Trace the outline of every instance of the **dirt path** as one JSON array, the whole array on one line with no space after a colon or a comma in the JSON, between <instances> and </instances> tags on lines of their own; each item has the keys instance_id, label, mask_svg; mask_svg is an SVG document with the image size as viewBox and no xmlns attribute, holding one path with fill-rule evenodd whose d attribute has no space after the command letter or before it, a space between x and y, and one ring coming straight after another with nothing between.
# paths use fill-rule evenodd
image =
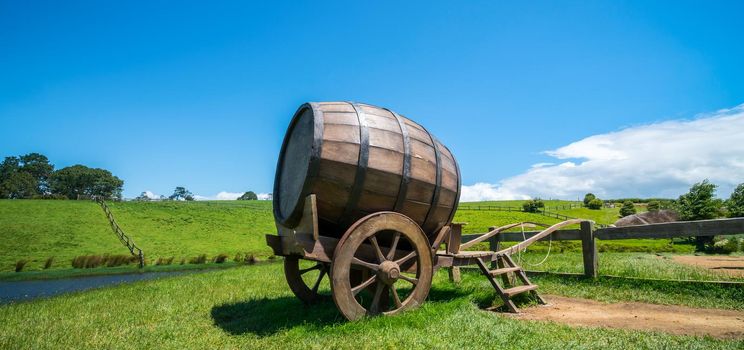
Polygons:
<instances>
[{"instance_id":1,"label":"dirt path","mask_svg":"<svg viewBox=\"0 0 744 350\"><path fill-rule=\"evenodd\" d=\"M673 261L679 263L701 267L708 269L715 272L718 272L737 277L744 277L744 256L673 256Z\"/></svg>"},{"instance_id":2,"label":"dirt path","mask_svg":"<svg viewBox=\"0 0 744 350\"><path fill-rule=\"evenodd\" d=\"M660 305L630 302L609 304L590 300L548 295L544 297L550 305L530 307L523 309L521 314L512 316L519 319L552 321L580 326L617 328L665 332L680 335L694 335L698 336L709 335L713 337L725 339L744 339L744 312L729 310L690 308L678 306Z\"/></svg>"}]
</instances>

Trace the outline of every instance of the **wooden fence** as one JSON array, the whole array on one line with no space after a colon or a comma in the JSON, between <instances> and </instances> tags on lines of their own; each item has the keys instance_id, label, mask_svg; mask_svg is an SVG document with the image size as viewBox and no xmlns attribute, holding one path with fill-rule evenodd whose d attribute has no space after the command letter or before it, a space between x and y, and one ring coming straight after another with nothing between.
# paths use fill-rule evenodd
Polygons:
<instances>
[{"instance_id":1,"label":"wooden fence","mask_svg":"<svg viewBox=\"0 0 744 350\"><path fill-rule=\"evenodd\" d=\"M665 239L679 237L726 235L744 233L744 218L733 218L731 219L720 219L680 222L675 222L619 227L607 227L595 229L593 222L589 221L582 222L579 229L573 229L556 231L549 237L544 237L541 241L553 240L557 241L570 240L580 240L582 244L584 275L590 277L597 277L599 259L595 240L652 239ZM506 232L498 234L488 240L490 250L498 251L502 242L520 242L537 234L540 231L531 231L527 232ZM462 244L480 237L484 233L462 235ZM488 229L493 231L495 227Z\"/></svg>"},{"instance_id":2,"label":"wooden fence","mask_svg":"<svg viewBox=\"0 0 744 350\"><path fill-rule=\"evenodd\" d=\"M125 234L115 220L113 215L109 208L106 204L103 198L99 197L92 197L91 199L99 203L105 214L109 222L114 233L119 239L121 243L127 247L132 255L137 257L139 261L139 266L140 268L144 267L144 254L141 248L139 248L129 236Z\"/></svg>"}]
</instances>

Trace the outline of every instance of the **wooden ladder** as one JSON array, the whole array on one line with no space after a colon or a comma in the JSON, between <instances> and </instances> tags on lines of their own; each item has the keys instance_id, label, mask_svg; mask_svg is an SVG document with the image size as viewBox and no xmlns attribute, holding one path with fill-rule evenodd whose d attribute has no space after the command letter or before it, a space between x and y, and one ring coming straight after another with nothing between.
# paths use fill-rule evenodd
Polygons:
<instances>
[{"instance_id":1,"label":"wooden ladder","mask_svg":"<svg viewBox=\"0 0 744 350\"><path fill-rule=\"evenodd\" d=\"M525 271L519 266L514 263L509 254L500 254L496 256L496 269L491 270L481 258L477 258L477 263L482 273L489 281L500 296L510 312L519 313L518 309L511 299L513 296L527 292L531 293L537 300L539 304L546 304L545 300L537 294L536 290L538 286L530 282L526 275ZM521 285L514 286L508 275L510 273L514 273L521 282ZM500 275L502 280L502 286L495 279Z\"/></svg>"}]
</instances>

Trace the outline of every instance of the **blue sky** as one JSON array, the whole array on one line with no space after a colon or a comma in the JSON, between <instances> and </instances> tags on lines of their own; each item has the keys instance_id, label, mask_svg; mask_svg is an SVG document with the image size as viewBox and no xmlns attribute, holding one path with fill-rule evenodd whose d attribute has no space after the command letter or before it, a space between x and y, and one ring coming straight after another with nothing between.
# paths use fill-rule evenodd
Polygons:
<instances>
[{"instance_id":1,"label":"blue sky","mask_svg":"<svg viewBox=\"0 0 744 350\"><path fill-rule=\"evenodd\" d=\"M13 2L0 0L0 157L41 151L59 168L79 163L106 168L125 180L124 196L132 197L146 190L165 195L181 184L197 194L212 198L220 192L271 191L276 160L284 130L295 109L305 101L353 100L389 107L423 124L453 150L461 166L464 184L474 199L534 196L572 198L588 188L607 196L636 195L674 195L695 179L709 177L722 183L723 193L744 180L736 176L744 152L700 154L724 163L684 168L682 157L666 166L674 181L663 176L629 181L639 186L614 186L585 171L560 180L584 185L569 189L551 182L559 166L595 164L600 160L612 166L658 146L650 143L619 158L593 158L584 151L555 152L574 144L595 149L592 137L614 135L676 123L690 129L697 126L684 121L706 118L740 127L744 122L736 106L744 102L744 27L742 2L626 2L612 1L504 3L490 2L189 2L132 1L124 2ZM553 169L544 177L529 175L536 168ZM503 187L523 176L533 176L519 186ZM619 176L638 164L625 162L627 168L612 173ZM701 139L724 139L705 133L694 136Z\"/></svg>"}]
</instances>

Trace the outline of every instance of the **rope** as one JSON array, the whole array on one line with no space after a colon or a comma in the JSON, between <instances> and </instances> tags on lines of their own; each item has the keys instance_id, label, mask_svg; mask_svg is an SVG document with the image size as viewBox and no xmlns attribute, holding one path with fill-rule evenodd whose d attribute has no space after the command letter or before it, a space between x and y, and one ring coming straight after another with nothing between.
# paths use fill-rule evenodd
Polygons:
<instances>
[{"instance_id":1,"label":"rope","mask_svg":"<svg viewBox=\"0 0 744 350\"><path fill-rule=\"evenodd\" d=\"M539 263L533 264L525 262L522 261L522 253L521 250L518 254L518 260L520 265L525 264L531 266L539 266L546 262L550 254L552 246L552 234L550 234L549 237L549 245L548 250L545 257ZM526 242L526 237L524 229L524 223L522 222L520 226L524 242L525 240ZM525 253L527 250L527 248L525 248Z\"/></svg>"}]
</instances>

